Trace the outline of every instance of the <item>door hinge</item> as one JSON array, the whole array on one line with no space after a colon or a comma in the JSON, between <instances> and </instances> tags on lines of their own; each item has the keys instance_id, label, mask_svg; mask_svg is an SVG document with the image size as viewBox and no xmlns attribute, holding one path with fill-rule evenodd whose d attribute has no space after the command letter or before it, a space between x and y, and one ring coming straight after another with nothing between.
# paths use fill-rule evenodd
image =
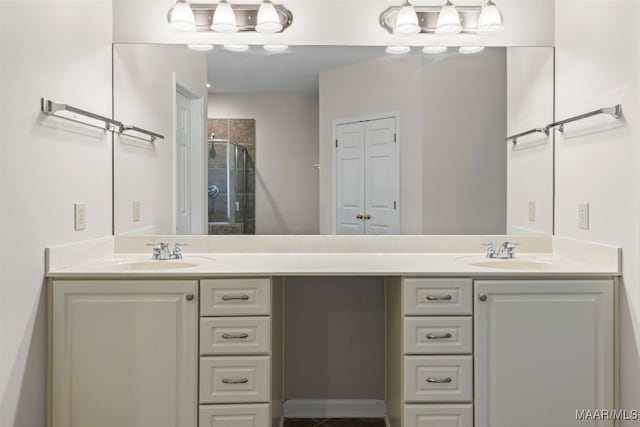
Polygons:
<instances>
[{"instance_id":1,"label":"door hinge","mask_svg":"<svg viewBox=\"0 0 640 427\"><path fill-rule=\"evenodd\" d=\"M393 203L394 207L394 210L397 210L397 201L394 201L394 205Z\"/></svg>"},{"instance_id":2,"label":"door hinge","mask_svg":"<svg viewBox=\"0 0 640 427\"><path fill-rule=\"evenodd\" d=\"M398 142L397 141L397 135L398 134L394 133L394 143Z\"/></svg>"},{"instance_id":3,"label":"door hinge","mask_svg":"<svg viewBox=\"0 0 640 427\"><path fill-rule=\"evenodd\" d=\"M338 141L336 138L335 142L335 146L337 149L338 145Z\"/></svg>"}]
</instances>

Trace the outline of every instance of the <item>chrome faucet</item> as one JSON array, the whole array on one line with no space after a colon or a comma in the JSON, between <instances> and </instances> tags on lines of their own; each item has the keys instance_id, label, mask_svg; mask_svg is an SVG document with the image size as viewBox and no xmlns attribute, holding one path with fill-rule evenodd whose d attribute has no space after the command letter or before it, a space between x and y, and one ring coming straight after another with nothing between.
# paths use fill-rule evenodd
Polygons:
<instances>
[{"instance_id":1,"label":"chrome faucet","mask_svg":"<svg viewBox=\"0 0 640 427\"><path fill-rule=\"evenodd\" d=\"M515 252L516 248L519 244L515 242L504 241L496 251L492 242L482 244L487 247L486 258L497 259L511 259L515 258Z\"/></svg>"},{"instance_id":2,"label":"chrome faucet","mask_svg":"<svg viewBox=\"0 0 640 427\"><path fill-rule=\"evenodd\" d=\"M152 259L157 260L166 260L183 259L182 248L188 244L175 243L173 252L170 251L168 243L160 242L162 243L150 243L146 246L151 246L153 251Z\"/></svg>"}]
</instances>

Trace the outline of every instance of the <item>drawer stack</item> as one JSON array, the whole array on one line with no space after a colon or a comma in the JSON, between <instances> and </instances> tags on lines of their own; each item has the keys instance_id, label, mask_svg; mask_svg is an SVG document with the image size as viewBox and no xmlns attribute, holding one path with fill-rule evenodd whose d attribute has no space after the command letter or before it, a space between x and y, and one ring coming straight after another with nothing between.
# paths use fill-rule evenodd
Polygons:
<instances>
[{"instance_id":1,"label":"drawer stack","mask_svg":"<svg viewBox=\"0 0 640 427\"><path fill-rule=\"evenodd\" d=\"M271 425L270 405L271 394L271 280L267 278L248 278L244 279L224 279L202 280L200 284L200 336L199 427L231 427L240 426L262 427Z\"/></svg>"},{"instance_id":2,"label":"drawer stack","mask_svg":"<svg viewBox=\"0 0 640 427\"><path fill-rule=\"evenodd\" d=\"M402 283L402 341L403 413L404 427L424 427L437 425L461 427L473 427L473 364L472 279L441 279L403 278Z\"/></svg>"}]
</instances>

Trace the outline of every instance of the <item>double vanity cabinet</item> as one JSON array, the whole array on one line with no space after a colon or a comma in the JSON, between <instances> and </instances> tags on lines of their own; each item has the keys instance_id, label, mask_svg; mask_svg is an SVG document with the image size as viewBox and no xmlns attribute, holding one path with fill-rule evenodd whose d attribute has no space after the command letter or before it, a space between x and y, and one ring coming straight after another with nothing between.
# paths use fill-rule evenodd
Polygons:
<instances>
[{"instance_id":1,"label":"double vanity cabinet","mask_svg":"<svg viewBox=\"0 0 640 427\"><path fill-rule=\"evenodd\" d=\"M284 396L284 295L287 276L222 277L211 275L163 278L159 273L138 276L133 273L114 278L58 274L49 279L49 427L276 427L282 425ZM497 275L473 277L410 275L385 276L385 373L387 425L394 427L466 427L613 426L610 422L591 424L576 420L576 409L614 408L614 311L615 277L584 275L525 277Z\"/></svg>"}]
</instances>

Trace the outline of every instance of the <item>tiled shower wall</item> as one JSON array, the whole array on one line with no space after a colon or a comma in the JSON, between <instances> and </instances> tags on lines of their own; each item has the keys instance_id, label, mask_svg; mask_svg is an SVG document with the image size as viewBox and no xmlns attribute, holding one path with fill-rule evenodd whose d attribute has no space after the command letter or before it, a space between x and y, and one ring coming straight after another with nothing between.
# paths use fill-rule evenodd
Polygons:
<instances>
[{"instance_id":1,"label":"tiled shower wall","mask_svg":"<svg viewBox=\"0 0 640 427\"><path fill-rule=\"evenodd\" d=\"M231 224L227 215L227 201L229 196L227 192L227 147L233 147L222 144L209 144L208 173L208 185L217 185L221 192L215 199L208 197L209 234L255 234L255 162L256 142L255 119L224 119L210 118L208 122L208 135L210 139L213 133L215 139L228 139L240 146L245 148L247 152L246 171L241 158L238 158L238 201L240 205L237 221ZM246 177L246 184L242 190L244 177ZM215 154L210 152L215 146Z\"/></svg>"}]
</instances>

